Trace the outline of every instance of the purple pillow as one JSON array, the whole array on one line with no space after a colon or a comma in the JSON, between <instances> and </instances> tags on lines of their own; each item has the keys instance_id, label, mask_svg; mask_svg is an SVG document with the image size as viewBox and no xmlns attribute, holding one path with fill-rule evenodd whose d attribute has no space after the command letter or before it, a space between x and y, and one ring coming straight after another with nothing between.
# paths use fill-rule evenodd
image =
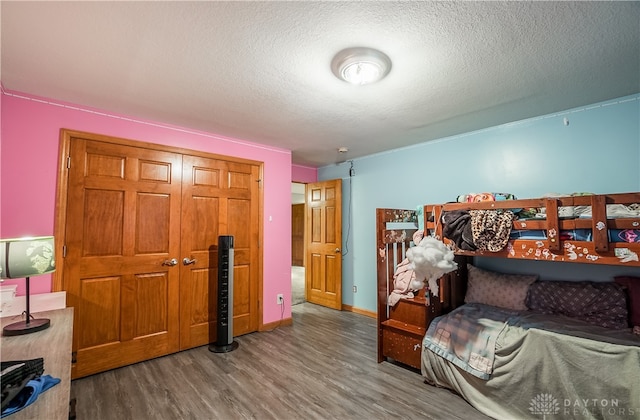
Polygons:
<instances>
[{"instance_id":1,"label":"purple pillow","mask_svg":"<svg viewBox=\"0 0 640 420\"><path fill-rule=\"evenodd\" d=\"M640 326L640 277L628 276L618 276L614 278L615 282L627 288L629 303L629 319L631 327L635 327Z\"/></svg>"},{"instance_id":2,"label":"purple pillow","mask_svg":"<svg viewBox=\"0 0 640 420\"><path fill-rule=\"evenodd\" d=\"M614 282L595 282L583 281L579 282L565 281L538 281L531 285L527 294L526 305L531 310L547 314L559 314L583 320L589 323L612 329L621 329L628 328L628 315L626 293L620 285Z\"/></svg>"}]
</instances>

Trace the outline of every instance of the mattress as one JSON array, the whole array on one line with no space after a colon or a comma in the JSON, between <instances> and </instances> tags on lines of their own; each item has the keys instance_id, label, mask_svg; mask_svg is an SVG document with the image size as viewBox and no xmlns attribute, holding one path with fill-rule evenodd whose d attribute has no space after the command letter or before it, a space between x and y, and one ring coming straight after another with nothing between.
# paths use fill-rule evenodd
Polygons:
<instances>
[{"instance_id":1,"label":"mattress","mask_svg":"<svg viewBox=\"0 0 640 420\"><path fill-rule=\"evenodd\" d=\"M448 314L434 320L423 342L421 370L426 382L455 391L482 413L498 419L523 419L560 418L599 419L640 418L640 336L632 334L629 329L611 330L563 316L539 314L527 311L507 313L503 310L482 304L466 304ZM492 331L480 333L465 340L479 338L490 346L481 356L490 358L490 368L484 371L486 379L463 366L469 361L462 360L457 363L430 349L435 341L429 335L437 331L439 318L471 316L471 322L490 325ZM452 358L466 357L461 349L469 344L446 343L460 353Z\"/></svg>"}]
</instances>

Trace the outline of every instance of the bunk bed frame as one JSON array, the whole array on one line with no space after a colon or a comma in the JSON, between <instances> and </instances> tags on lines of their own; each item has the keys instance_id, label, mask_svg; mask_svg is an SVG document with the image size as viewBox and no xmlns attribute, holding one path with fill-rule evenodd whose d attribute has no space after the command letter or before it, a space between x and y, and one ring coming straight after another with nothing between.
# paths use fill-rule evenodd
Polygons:
<instances>
[{"instance_id":1,"label":"bunk bed frame","mask_svg":"<svg viewBox=\"0 0 640 420\"><path fill-rule=\"evenodd\" d=\"M517 208L546 208L546 219L534 220L514 220L513 230L546 230L546 239L511 239L503 249L499 252L455 250L457 255L474 256L487 256L518 259L585 263L594 264L639 266L640 243L609 242L608 229L640 229L640 217L614 218L607 218L607 205L616 204L628 205L640 202L640 192L628 193L604 194L567 197L509 200L503 201L489 201L473 203L453 203L424 205L425 228L439 238L443 238L441 218L443 212L458 210L507 210ZM591 218L561 219L558 215L558 209L564 207L587 206L591 208ZM593 239L589 241L562 240L559 234L562 230L591 229ZM444 243L452 243L448 239L444 238Z\"/></svg>"},{"instance_id":2,"label":"bunk bed frame","mask_svg":"<svg viewBox=\"0 0 640 420\"><path fill-rule=\"evenodd\" d=\"M511 239L503 250L496 252L455 249L458 270L448 274L439 279L440 292L438 298L423 289L414 298L402 299L392 308L387 305L388 295L393 290L395 268L405 257L406 251L412 244L413 233L418 229L417 222L418 212L412 209L376 209L378 309L378 363L389 359L420 370L421 341L430 323L435 317L449 312L464 303L467 280L467 263L475 256L517 259L640 267L640 243L609 242L607 229L640 229L640 217L624 218L607 218L607 205L640 203L640 192L552 198L526 199L472 203L425 204L423 214L426 233L434 235L446 243L453 243L442 235L443 225L440 221L443 212L457 210L482 210L524 208L546 208L546 219L536 220L515 220L512 228L518 230L543 230L547 232L546 239ZM591 206L592 217L588 219L561 219L557 212L563 206ZM591 229L593 233L591 241L562 240L559 232L572 229Z\"/></svg>"}]
</instances>

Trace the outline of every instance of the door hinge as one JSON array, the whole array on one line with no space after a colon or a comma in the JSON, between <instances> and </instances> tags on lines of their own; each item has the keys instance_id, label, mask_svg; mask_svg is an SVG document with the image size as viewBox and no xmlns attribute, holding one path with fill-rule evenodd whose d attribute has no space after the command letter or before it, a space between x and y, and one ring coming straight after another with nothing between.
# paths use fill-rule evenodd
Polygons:
<instances>
[{"instance_id":1,"label":"door hinge","mask_svg":"<svg viewBox=\"0 0 640 420\"><path fill-rule=\"evenodd\" d=\"M67 249L66 245L63 245L62 254L64 255L62 255L64 259L66 257Z\"/></svg>"},{"instance_id":2,"label":"door hinge","mask_svg":"<svg viewBox=\"0 0 640 420\"><path fill-rule=\"evenodd\" d=\"M77 363L77 352L72 352L71 355L71 363L73 364Z\"/></svg>"},{"instance_id":3,"label":"door hinge","mask_svg":"<svg viewBox=\"0 0 640 420\"><path fill-rule=\"evenodd\" d=\"M70 169L71 165L71 158L69 155L67 158L67 165L66 163L67 169Z\"/></svg>"}]
</instances>

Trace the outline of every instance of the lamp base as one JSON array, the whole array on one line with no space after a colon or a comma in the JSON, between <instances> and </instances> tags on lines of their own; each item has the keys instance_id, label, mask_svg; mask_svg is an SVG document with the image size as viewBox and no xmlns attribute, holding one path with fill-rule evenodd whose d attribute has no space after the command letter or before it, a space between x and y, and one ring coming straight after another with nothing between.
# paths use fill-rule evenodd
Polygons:
<instances>
[{"instance_id":1,"label":"lamp base","mask_svg":"<svg viewBox=\"0 0 640 420\"><path fill-rule=\"evenodd\" d=\"M50 326L50 319L38 318L40 319L33 319L29 322L25 321L21 321L7 325L3 329L3 336L11 336L22 335L32 333L46 329Z\"/></svg>"}]
</instances>

